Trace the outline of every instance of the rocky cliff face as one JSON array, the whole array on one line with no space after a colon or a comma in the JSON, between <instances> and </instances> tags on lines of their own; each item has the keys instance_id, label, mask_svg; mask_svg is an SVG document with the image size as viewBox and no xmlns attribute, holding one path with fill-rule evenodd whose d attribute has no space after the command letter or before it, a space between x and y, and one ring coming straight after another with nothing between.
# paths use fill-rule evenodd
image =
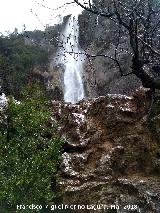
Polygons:
<instances>
[{"instance_id":1,"label":"rocky cliff face","mask_svg":"<svg viewBox=\"0 0 160 213\"><path fill-rule=\"evenodd\" d=\"M156 131L150 129L146 121L146 115L149 105L149 100L147 95L143 90L130 97L123 95L108 95L93 99L82 101L75 105L54 101L52 105L54 112L53 118L62 122L59 130L65 141L63 149L62 161L60 167L60 178L58 184L61 186L62 192L61 196L64 204L69 205L75 205L73 212L95 212L93 208L97 209L97 212L119 212L123 213L130 212L142 212L147 213L156 212L160 212L160 142ZM98 206L86 206L92 204ZM69 212L72 212L73 206L72 207Z\"/></svg>"},{"instance_id":2,"label":"rocky cliff face","mask_svg":"<svg viewBox=\"0 0 160 213\"><path fill-rule=\"evenodd\" d=\"M26 40L26 45L33 45L37 44L41 46L48 51L49 57L49 63L45 64L36 64L33 68L31 75L31 81L39 81L45 86L47 94L51 99L58 101L63 100L64 94L64 67L62 64L58 64L57 62L59 56L57 56L60 34L63 30L70 16L70 15L63 17L63 22L59 24L46 28L47 29L43 32L39 32L38 30L39 36L38 38L36 31L30 32L26 32L26 36L27 42Z\"/></svg>"},{"instance_id":3,"label":"rocky cliff face","mask_svg":"<svg viewBox=\"0 0 160 213\"><path fill-rule=\"evenodd\" d=\"M131 54L130 46L128 40L124 35L120 35L121 37L119 45L117 46L118 29L112 22L105 18L98 17L85 11L79 16L79 44L81 48L91 55L107 55L114 58L115 50L117 48L117 56L124 74L125 74L131 71ZM134 91L140 86L141 86L141 82L134 75L130 75L125 77L121 77L118 66L114 62L114 61L106 57L100 56L102 57L91 57L87 58L84 64L83 81L84 82L85 94L86 97L96 97L108 94L106 93L123 94L130 95ZM48 44L48 50L51 55L50 59L50 63L48 67L48 82L46 86L52 99L59 100L63 99L64 84L63 80L64 76L64 66L56 63L58 43L57 39L59 38L60 33L64 28L69 16L65 16L63 23L54 27L49 34L51 38Z\"/></svg>"},{"instance_id":4,"label":"rocky cliff face","mask_svg":"<svg viewBox=\"0 0 160 213\"><path fill-rule=\"evenodd\" d=\"M120 64L124 74L131 72L131 60L132 58L130 45L127 36L119 33L119 28L111 21L106 18L98 16L89 12L83 11L82 15L79 16L80 33L79 38L80 45L88 54L93 55L107 55L114 58L115 56L115 49L117 53L117 58ZM86 91L86 97L92 97L106 95L107 93L122 94L130 95L134 91L140 86L141 86L141 82L134 75L128 76L122 78L120 75L119 69L116 63L112 60L106 57L100 56L101 57L88 58L85 65L84 72L84 80ZM97 8L103 8L103 10L105 6L105 1L95 0L93 1ZM110 4L107 0L106 4Z\"/></svg>"},{"instance_id":5,"label":"rocky cliff face","mask_svg":"<svg viewBox=\"0 0 160 213\"><path fill-rule=\"evenodd\" d=\"M50 62L49 64L42 65L38 65L34 67L31 74L30 79L31 82L37 82L41 83L44 87L46 92L47 97L51 98L50 99L58 101L63 100L63 67L57 67Z\"/></svg>"}]
</instances>

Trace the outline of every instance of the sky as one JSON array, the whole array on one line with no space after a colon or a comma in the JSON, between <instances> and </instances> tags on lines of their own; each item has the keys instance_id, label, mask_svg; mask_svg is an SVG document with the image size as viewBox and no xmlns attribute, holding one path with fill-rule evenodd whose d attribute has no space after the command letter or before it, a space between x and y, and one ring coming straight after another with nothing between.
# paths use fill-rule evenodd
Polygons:
<instances>
[{"instance_id":1,"label":"sky","mask_svg":"<svg viewBox=\"0 0 160 213\"><path fill-rule=\"evenodd\" d=\"M69 4L66 6L59 9L56 8L60 7L66 3L73 2L73 0L1 0L2 2L0 8L0 32L4 34L8 32L13 32L15 28L18 28L19 33L20 32L24 29L24 24L25 26L26 30L30 30L39 29L44 30L47 24L52 25L56 23L60 20L58 15L60 15L64 16L70 14L74 12L79 13L82 11L81 7L76 5L75 3ZM85 0L81 0L82 3ZM45 6L49 7L47 8L43 7Z\"/></svg>"}]
</instances>

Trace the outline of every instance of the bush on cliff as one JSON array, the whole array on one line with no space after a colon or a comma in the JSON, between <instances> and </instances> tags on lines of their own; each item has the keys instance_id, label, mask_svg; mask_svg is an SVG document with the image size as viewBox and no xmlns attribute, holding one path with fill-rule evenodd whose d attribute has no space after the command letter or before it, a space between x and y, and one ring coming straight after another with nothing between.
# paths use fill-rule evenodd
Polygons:
<instances>
[{"instance_id":1,"label":"bush on cliff","mask_svg":"<svg viewBox=\"0 0 160 213\"><path fill-rule=\"evenodd\" d=\"M12 33L9 37L0 36L0 77L2 81L1 85L5 94L9 95L13 95L15 98L19 99L20 92L22 89L27 83L33 67L37 64L47 64L49 59L48 52L40 47L41 46L36 45L28 46L30 45L25 45L25 41L21 35L14 35L13 37Z\"/></svg>"},{"instance_id":2,"label":"bush on cliff","mask_svg":"<svg viewBox=\"0 0 160 213\"><path fill-rule=\"evenodd\" d=\"M52 201L54 197L54 193L51 187L51 181L55 174L57 169L58 162L60 155L60 150L62 145L62 141L56 133L57 124L51 124L49 120L51 116L51 112L40 88L36 86L32 87L29 86L28 89L23 92L23 98L21 103L16 103L12 96L11 98L10 96L6 113L6 118L1 124L0 137L0 167L1 173L0 180L1 184L0 197L0 212L14 211L17 205L27 205L34 204L43 205Z\"/></svg>"}]
</instances>

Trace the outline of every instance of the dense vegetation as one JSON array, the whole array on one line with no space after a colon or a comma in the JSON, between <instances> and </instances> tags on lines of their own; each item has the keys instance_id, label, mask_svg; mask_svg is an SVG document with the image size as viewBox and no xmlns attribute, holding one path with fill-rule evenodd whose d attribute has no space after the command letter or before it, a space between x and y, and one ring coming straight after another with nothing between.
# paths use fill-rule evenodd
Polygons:
<instances>
[{"instance_id":1,"label":"dense vegetation","mask_svg":"<svg viewBox=\"0 0 160 213\"><path fill-rule=\"evenodd\" d=\"M48 61L49 56L46 50L37 45L27 45L25 44L25 40L23 34L17 35L19 34L12 34L7 37L1 36L0 39L0 78L2 82L0 83L5 93L10 95L11 93L15 98L19 98L22 87L28 83L28 80L31 73L33 67L37 64L46 64Z\"/></svg>"},{"instance_id":2,"label":"dense vegetation","mask_svg":"<svg viewBox=\"0 0 160 213\"><path fill-rule=\"evenodd\" d=\"M43 90L39 86L29 86L23 91L21 103L17 103L12 96L9 99L5 114L1 115L0 124L0 169L1 173L0 180L1 185L0 196L0 212L14 212L17 205L31 205L29 204L43 205L52 203L55 195L52 185L52 182L56 173L62 141L56 132L57 127L56 123L51 122L51 112L48 105L48 102L44 96ZM25 212L29 212L26 209Z\"/></svg>"}]
</instances>

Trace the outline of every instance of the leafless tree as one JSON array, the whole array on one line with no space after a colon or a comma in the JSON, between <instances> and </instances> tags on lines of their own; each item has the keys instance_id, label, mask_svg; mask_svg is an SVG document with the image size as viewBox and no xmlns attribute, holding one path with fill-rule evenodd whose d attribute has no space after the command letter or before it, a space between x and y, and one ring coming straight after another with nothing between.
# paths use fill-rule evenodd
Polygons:
<instances>
[{"instance_id":1,"label":"leafless tree","mask_svg":"<svg viewBox=\"0 0 160 213\"><path fill-rule=\"evenodd\" d=\"M132 58L132 64L131 69L132 71L127 74L123 73L123 71L117 58L118 51L117 51L119 43L119 37L117 37L117 46L115 50L115 56L111 57L106 55L90 55L90 57L103 56L107 57L113 60L118 66L122 77L131 74L135 74L141 81L143 86L147 88L151 88L154 92L155 89L160 89L160 78L152 74L152 73L156 72L160 74L160 50L159 52L160 44L160 2L157 0L107 0L93 0L93 3L89 0L82 4L79 0L74 0L74 2L80 6L85 10L89 12L108 19L113 22L113 24L118 26L120 33L124 35L128 38L130 46Z\"/></svg>"}]
</instances>

